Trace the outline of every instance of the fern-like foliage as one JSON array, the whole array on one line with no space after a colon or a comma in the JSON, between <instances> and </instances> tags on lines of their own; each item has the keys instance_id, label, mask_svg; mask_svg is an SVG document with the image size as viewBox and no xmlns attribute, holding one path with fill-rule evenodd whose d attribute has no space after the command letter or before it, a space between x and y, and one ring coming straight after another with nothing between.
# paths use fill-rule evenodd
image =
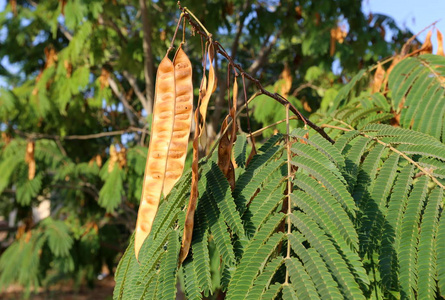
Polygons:
<instances>
[{"instance_id":1,"label":"fern-like foliage","mask_svg":"<svg viewBox=\"0 0 445 300\"><path fill-rule=\"evenodd\" d=\"M200 194L191 251L180 272L183 292L189 299L199 299L204 295L224 290L228 299L259 299L271 296L286 299L303 296L308 299L364 299L378 296L385 298L416 298L421 291L424 298L435 298L444 279L442 269L437 261L444 258L440 252L443 248L435 237L443 237L442 229L443 182L431 172L425 174L425 168L434 166L436 170L445 168L445 145L436 139L410 130L370 124L363 129L348 132L334 146L317 136L307 139L305 130L295 130L292 135L296 141L292 147L292 164L297 170L293 175L293 191L290 196L293 213L289 216L281 212L286 199L286 162L283 143L279 136L272 137L238 177L235 190L231 192L228 183L215 163L211 161L201 165ZM185 176L172 194L161 205L153 231L143 246L141 261L136 263L131 243L118 268L115 299L137 299L146 297L156 299L173 299L176 281L165 277L166 272L172 276L178 272L175 252L179 243L178 230L182 228L184 206L188 197L189 176ZM212 252L219 256L217 268L213 269L211 263ZM291 233L283 232L287 217L291 222ZM288 242L291 250L289 258L286 253ZM423 150L425 143L433 146ZM415 139L418 134L424 138Z\"/></svg>"},{"instance_id":2,"label":"fern-like foliage","mask_svg":"<svg viewBox=\"0 0 445 300\"><path fill-rule=\"evenodd\" d=\"M445 85L443 81L445 60L443 56L429 55L423 55L417 57L407 58L400 62L391 73L388 79L388 86L392 91L391 103L393 107L400 115L400 122L401 126L425 133L445 142L444 131L445 133Z\"/></svg>"},{"instance_id":3,"label":"fern-like foliage","mask_svg":"<svg viewBox=\"0 0 445 300\"><path fill-rule=\"evenodd\" d=\"M64 222L47 217L44 221L40 222L38 227L24 234L19 238L9 247L5 251L0 258L0 289L7 287L12 283L17 282L25 287L25 296L29 296L32 290L40 285L39 281L42 267L48 269L49 266L42 264L42 260L54 265L55 269L64 268L63 271L68 272L73 270L74 266L69 253L73 245L73 241L68 227ZM50 256L42 255L42 249L47 246L50 250ZM26 269L26 273L21 271Z\"/></svg>"},{"instance_id":4,"label":"fern-like foliage","mask_svg":"<svg viewBox=\"0 0 445 300\"><path fill-rule=\"evenodd\" d=\"M139 264L135 259L132 240L118 267L114 299L175 299L175 292L184 293L187 299L201 299L205 297L223 295L228 299L434 299L445 297L445 226L443 213L445 178L445 146L441 130L432 130L433 126L443 127L443 115L431 110L431 118L418 118L419 112L398 127L387 125L399 114L402 119L409 114L408 98L419 92L415 82L428 81L431 88L421 95L427 107L442 100L435 98L442 88L437 76L444 69L438 67L444 59L431 56L421 56L404 61L395 68L389 79L390 93L359 93L358 85L366 81L366 71L361 72L340 93L330 108L329 117L319 113L313 117L336 142L331 144L313 131L298 128L290 134L290 154L283 135L273 135L260 149L250 162L246 165L246 136L240 136L234 148L237 166L235 187L233 191L215 162L215 157L201 161L198 204L190 254L181 266L176 265L185 207L189 194L190 174L186 175L161 205L152 231L142 247ZM404 79L399 78L405 71L410 74ZM402 98L407 101L396 110ZM288 179L292 187L288 189ZM288 166L292 171L289 177Z\"/></svg>"}]
</instances>

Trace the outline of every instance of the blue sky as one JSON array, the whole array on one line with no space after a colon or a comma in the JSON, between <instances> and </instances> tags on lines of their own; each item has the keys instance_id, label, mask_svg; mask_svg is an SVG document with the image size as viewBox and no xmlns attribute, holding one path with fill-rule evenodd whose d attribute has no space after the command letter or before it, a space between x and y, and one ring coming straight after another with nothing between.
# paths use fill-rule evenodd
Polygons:
<instances>
[{"instance_id":1,"label":"blue sky","mask_svg":"<svg viewBox=\"0 0 445 300\"><path fill-rule=\"evenodd\" d=\"M445 0L425 0L421 1L415 0L363 0L362 4L363 10L366 13L373 12L388 15L395 19L397 23L400 27L410 29L412 32L417 33L435 21L440 20L436 25L437 30L438 28L445 36ZM433 46L433 54L437 49L437 43L435 33L432 38ZM419 40L423 42L425 39L428 30L419 35Z\"/></svg>"}]
</instances>

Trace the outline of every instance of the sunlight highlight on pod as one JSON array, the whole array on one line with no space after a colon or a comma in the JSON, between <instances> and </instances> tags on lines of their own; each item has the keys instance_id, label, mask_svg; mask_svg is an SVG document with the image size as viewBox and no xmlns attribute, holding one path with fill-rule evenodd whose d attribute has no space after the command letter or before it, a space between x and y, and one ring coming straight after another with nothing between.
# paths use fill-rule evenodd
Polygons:
<instances>
[{"instance_id":1,"label":"sunlight highlight on pod","mask_svg":"<svg viewBox=\"0 0 445 300\"><path fill-rule=\"evenodd\" d=\"M192 72L191 63L181 47L177 51L173 63L166 55L160 64L157 72L154 110L149 149L145 171L142 195L138 215L135 233L135 255L137 259L143 243L150 233L158 209L161 193L166 197L181 176L183 171L191 122L193 90L192 83Z\"/></svg>"}]
</instances>

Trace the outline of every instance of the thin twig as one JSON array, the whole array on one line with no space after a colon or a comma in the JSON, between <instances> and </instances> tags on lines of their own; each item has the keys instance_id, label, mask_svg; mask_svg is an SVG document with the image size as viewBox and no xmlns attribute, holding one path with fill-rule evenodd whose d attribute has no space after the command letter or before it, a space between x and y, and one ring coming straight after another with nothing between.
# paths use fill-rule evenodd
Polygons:
<instances>
[{"instance_id":1,"label":"thin twig","mask_svg":"<svg viewBox=\"0 0 445 300\"><path fill-rule=\"evenodd\" d=\"M133 75L128 72L129 71L124 70L122 73L125 78L126 78L130 85L133 89L137 97L148 114L149 109L150 110L148 102L146 98L140 90L137 84L136 79Z\"/></svg>"},{"instance_id":2,"label":"thin twig","mask_svg":"<svg viewBox=\"0 0 445 300\"><path fill-rule=\"evenodd\" d=\"M386 143L375 137L371 136L368 135L362 132L359 132L360 135L366 138L367 138L371 139L384 146L388 148L392 151L398 154L404 158L409 162L415 166L420 170L427 176L431 178L433 182L434 182L439 186L444 189L445 189L445 185L444 185L433 176L427 169L428 168L424 168L404 153L395 148L390 144ZM341 130L346 131L351 131L356 129L349 129L331 125L329 124L323 124L322 127L327 128L332 128Z\"/></svg>"},{"instance_id":3,"label":"thin twig","mask_svg":"<svg viewBox=\"0 0 445 300\"><path fill-rule=\"evenodd\" d=\"M340 123L348 127L353 130L354 130L356 129L349 124L341 120L334 118L332 120Z\"/></svg>"},{"instance_id":4,"label":"thin twig","mask_svg":"<svg viewBox=\"0 0 445 300\"><path fill-rule=\"evenodd\" d=\"M178 30L181 23L181 21L184 15L182 12L181 14L177 24L173 37L171 41L170 47L168 49L166 55L166 57L169 53L174 47L174 41L175 41Z\"/></svg>"},{"instance_id":5,"label":"thin twig","mask_svg":"<svg viewBox=\"0 0 445 300\"><path fill-rule=\"evenodd\" d=\"M296 97L300 91L306 88L311 88L315 90L318 90L325 91L325 89L314 85L310 82L308 82L303 84L298 87L293 91L292 96Z\"/></svg>"},{"instance_id":6,"label":"thin twig","mask_svg":"<svg viewBox=\"0 0 445 300\"><path fill-rule=\"evenodd\" d=\"M149 132L144 129L131 126L124 130L96 133L97 134L79 135L73 135L63 136L38 133L27 133L17 129L14 130L14 132L23 137L25 137L33 140L38 139L66 140L82 140L93 139L110 136L121 135L126 133L135 132L142 132L148 134Z\"/></svg>"},{"instance_id":7,"label":"thin twig","mask_svg":"<svg viewBox=\"0 0 445 300\"><path fill-rule=\"evenodd\" d=\"M279 124L287 121L287 119L283 119L264 127L252 133L247 135L249 137L254 136L254 137L259 135L264 131ZM300 119L296 116L293 116L288 119L290 120L298 120Z\"/></svg>"},{"instance_id":8,"label":"thin twig","mask_svg":"<svg viewBox=\"0 0 445 300\"><path fill-rule=\"evenodd\" d=\"M133 107L130 105L122 92L120 92L116 82L110 77L109 76L108 81L109 85L111 89L116 96L122 103L124 107L124 111L129 121L132 126L136 125L136 123L135 119L136 113Z\"/></svg>"},{"instance_id":9,"label":"thin twig","mask_svg":"<svg viewBox=\"0 0 445 300\"><path fill-rule=\"evenodd\" d=\"M139 0L140 11L140 15L142 20L142 28L143 38L142 42L144 58L144 67L145 87L145 91L147 103L148 110L146 110L148 115L152 114L154 89L154 63L152 47L152 37L153 29L152 25L150 21L149 10L147 6L146 0ZM136 15L135 19L139 19L139 16ZM155 1L150 1L151 4Z\"/></svg>"},{"instance_id":10,"label":"thin twig","mask_svg":"<svg viewBox=\"0 0 445 300\"><path fill-rule=\"evenodd\" d=\"M67 156L67 153L62 144L60 140L58 139L54 141L56 142L56 143L59 148L59 149L64 156Z\"/></svg>"},{"instance_id":11,"label":"thin twig","mask_svg":"<svg viewBox=\"0 0 445 300\"><path fill-rule=\"evenodd\" d=\"M429 25L414 35L402 46L401 55L404 56L408 54L407 51L408 51L407 49L408 47L415 38L423 32L429 28L433 26L441 20L439 19Z\"/></svg>"}]
</instances>

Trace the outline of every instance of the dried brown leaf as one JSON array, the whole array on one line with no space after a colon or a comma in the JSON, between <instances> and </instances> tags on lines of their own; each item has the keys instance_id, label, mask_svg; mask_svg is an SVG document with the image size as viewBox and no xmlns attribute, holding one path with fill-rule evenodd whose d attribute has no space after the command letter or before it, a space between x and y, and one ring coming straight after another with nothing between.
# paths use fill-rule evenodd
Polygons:
<instances>
[{"instance_id":1,"label":"dried brown leaf","mask_svg":"<svg viewBox=\"0 0 445 300\"><path fill-rule=\"evenodd\" d=\"M11 8L12 11L14 16L17 16L17 1L15 0L10 0Z\"/></svg>"},{"instance_id":2,"label":"dried brown leaf","mask_svg":"<svg viewBox=\"0 0 445 300\"><path fill-rule=\"evenodd\" d=\"M102 68L101 71L101 75L99 77L100 89L102 89L109 86L109 84L108 80L110 76L110 72L105 68Z\"/></svg>"},{"instance_id":3,"label":"dried brown leaf","mask_svg":"<svg viewBox=\"0 0 445 300\"><path fill-rule=\"evenodd\" d=\"M64 60L64 68L65 68L67 73L66 77L69 78L71 77L72 71L72 67L73 67L71 63L67 60Z\"/></svg>"},{"instance_id":4,"label":"dried brown leaf","mask_svg":"<svg viewBox=\"0 0 445 300\"><path fill-rule=\"evenodd\" d=\"M372 87L372 93L375 93L380 91L385 77L385 71L379 62L375 73L374 76Z\"/></svg>"},{"instance_id":5,"label":"dried brown leaf","mask_svg":"<svg viewBox=\"0 0 445 300\"><path fill-rule=\"evenodd\" d=\"M179 264L181 264L186 258L190 249L194 224L194 216L196 208L198 196L199 196L198 189L199 171L198 167L199 155L199 137L200 133L199 118L199 106L195 111L194 118L196 125L195 134L194 132L193 149L192 176L191 189L190 199L187 208L185 220L184 229L179 257Z\"/></svg>"},{"instance_id":6,"label":"dried brown leaf","mask_svg":"<svg viewBox=\"0 0 445 300\"><path fill-rule=\"evenodd\" d=\"M438 44L437 55L444 56L445 56L444 52L443 43L443 38L441 33L438 29L437 32L437 42Z\"/></svg>"},{"instance_id":7,"label":"dried brown leaf","mask_svg":"<svg viewBox=\"0 0 445 300\"><path fill-rule=\"evenodd\" d=\"M44 52L46 59L46 63L44 69L48 68L54 65L58 59L57 53L56 52L54 48L50 47L45 47Z\"/></svg>"},{"instance_id":8,"label":"dried brown leaf","mask_svg":"<svg viewBox=\"0 0 445 300\"><path fill-rule=\"evenodd\" d=\"M214 55L214 48L212 43L210 43L208 49L209 68L208 81L199 109L201 116L201 121L200 136L202 135L203 127L205 123L208 105L210 98L216 88L217 85L215 73L213 65Z\"/></svg>"},{"instance_id":9,"label":"dried brown leaf","mask_svg":"<svg viewBox=\"0 0 445 300\"><path fill-rule=\"evenodd\" d=\"M307 100L305 99L303 99L302 102L304 110L306 110L308 112L312 112L312 109L309 104Z\"/></svg>"},{"instance_id":10,"label":"dried brown leaf","mask_svg":"<svg viewBox=\"0 0 445 300\"><path fill-rule=\"evenodd\" d=\"M425 54L431 54L433 49L432 43L431 40L432 30L430 30L427 34L427 36L424 43L422 45L420 49L419 48L420 55Z\"/></svg>"},{"instance_id":11,"label":"dried brown leaf","mask_svg":"<svg viewBox=\"0 0 445 300\"><path fill-rule=\"evenodd\" d=\"M61 11L62 15L65 15L65 7L67 3L67 0L60 0L61 4Z\"/></svg>"},{"instance_id":12,"label":"dried brown leaf","mask_svg":"<svg viewBox=\"0 0 445 300\"><path fill-rule=\"evenodd\" d=\"M2 132L1 135L2 140L4 141L6 147L10 142L11 140L11 136L8 133L4 132Z\"/></svg>"},{"instance_id":13,"label":"dried brown leaf","mask_svg":"<svg viewBox=\"0 0 445 300\"><path fill-rule=\"evenodd\" d=\"M292 86L292 77L290 69L288 65L286 63L285 66L281 74L280 75L280 79L281 77L284 81L284 84L281 85L281 89L280 93L283 97L287 98L287 96Z\"/></svg>"},{"instance_id":14,"label":"dried brown leaf","mask_svg":"<svg viewBox=\"0 0 445 300\"><path fill-rule=\"evenodd\" d=\"M225 176L229 183L233 192L235 185L235 177L234 166L232 160L232 150L234 143L236 140L236 133L237 129L236 124L236 106L238 95L238 88L236 76L235 75L233 90L233 101L232 99L233 106L230 111L229 115L224 119L221 129L221 133L225 133L221 137L218 149L218 165L222 172ZM229 121L229 117L232 121L231 130L226 131Z\"/></svg>"},{"instance_id":15,"label":"dried brown leaf","mask_svg":"<svg viewBox=\"0 0 445 300\"><path fill-rule=\"evenodd\" d=\"M297 20L298 19L302 17L302 10L301 6L297 6L296 5L295 10L297 16Z\"/></svg>"},{"instance_id":16,"label":"dried brown leaf","mask_svg":"<svg viewBox=\"0 0 445 300\"><path fill-rule=\"evenodd\" d=\"M330 56L332 56L335 54L336 46L336 42L338 42L341 44L343 43L346 36L347 36L347 32L344 26L337 26L337 27L330 30L330 37L331 35L330 42Z\"/></svg>"},{"instance_id":17,"label":"dried brown leaf","mask_svg":"<svg viewBox=\"0 0 445 300\"><path fill-rule=\"evenodd\" d=\"M121 148L119 152L117 154L118 158L118 162L119 166L121 169L126 167L127 166L126 149L125 147L121 146Z\"/></svg>"}]
</instances>

